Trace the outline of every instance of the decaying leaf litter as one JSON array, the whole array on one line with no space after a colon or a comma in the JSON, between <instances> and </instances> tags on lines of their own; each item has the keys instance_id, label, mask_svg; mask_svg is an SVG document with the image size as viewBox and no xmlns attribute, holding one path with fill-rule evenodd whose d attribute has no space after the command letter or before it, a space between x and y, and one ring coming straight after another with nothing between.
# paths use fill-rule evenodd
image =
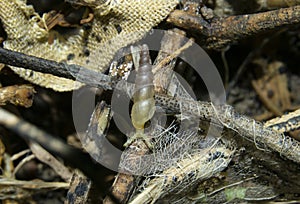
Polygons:
<instances>
[{"instance_id":1,"label":"decaying leaf litter","mask_svg":"<svg viewBox=\"0 0 300 204\"><path fill-rule=\"evenodd\" d=\"M297 91L299 88L296 65L297 67L297 43L292 43L297 41L297 25L293 26L294 31L287 30L283 25L297 23L296 17L298 11L297 2L283 1L272 4L272 1L262 1L256 2L259 7L249 7L249 13L262 12L259 10L274 9L278 7L293 6L285 9L261 13L261 19L266 20L266 24L263 24L251 33L232 36L229 30L215 29L220 25L225 26L233 14L247 14L236 5L226 1L209 2L200 2L199 8L192 2L183 2L184 5L180 5L178 9L186 10L186 17L181 19L190 19L194 16L194 11L200 10L202 14L197 14L199 18L193 18L198 22L203 23L204 29L201 31L200 27L192 37L201 43L206 44L211 48L220 48L220 46L229 45L229 51L221 50L225 54L222 60L228 62L230 78L236 79L235 84L228 92L228 102L236 109L240 112L251 114L250 116L257 116L259 112L264 115L270 116L279 114L264 100L262 93L267 93L267 97L272 98L273 103L282 111L294 111L298 104ZM214 154L212 161L215 159L230 159L230 163L225 165L226 169L220 173L216 173L198 184L192 174L189 178L196 183L192 189L176 190L176 180L184 189L185 182L180 183L183 175L190 173L189 166L183 167L185 163L184 156L181 161L175 162L173 167L167 168L165 170L159 169L162 175L171 174L170 179L159 180L160 177L156 178L150 174L145 178L139 178L142 183L140 186L134 183L135 190L126 197L133 202L146 201L150 202L159 199L189 203L194 202L208 202L208 203L243 200L246 201L269 200L282 200L287 199L288 201L297 200L298 185L297 180L299 166L288 160L286 155L292 155L297 160L298 149L297 142L292 139L283 136L270 130L267 135L273 135L273 132L280 137L268 138L264 135L260 137L261 131L265 131L265 127L257 123L253 120L242 115L236 115L229 106L224 106L224 112L230 115L216 115L209 119L213 121L216 125L217 132L220 124L228 128L223 134L222 139L215 143L217 150L211 149L208 151L218 151ZM47 120L42 123L34 121L40 121L39 117L32 113L30 115L30 109L26 110L19 109L25 118L29 116L28 121L32 117L32 122L47 130L47 132L56 135L66 135L72 133L72 125L69 125L70 129L63 133L57 128L50 128L55 124L59 125L71 123L64 120L71 114L59 108L63 103L66 108L69 105L58 98L62 96L68 98L68 93L64 94L57 93L35 86L38 90L34 100L44 104L36 107L34 102L32 108L42 108L46 105L51 107L51 116L46 118ZM250 80L257 80L260 76L258 71L252 69L257 67L257 59L264 57L269 65L275 61L279 61L285 65L286 69L274 74L262 73L267 76L260 89L254 88L256 92L253 91L254 83ZM281 15L281 13L288 14L284 22L276 17L270 20L274 21L279 20L275 25L280 30L272 31L267 35L261 34L260 39L249 39L242 41L245 36L251 36L264 30L268 30L268 15ZM278 119L277 130L289 131L297 128L298 118L297 111L285 117L290 118L286 126L281 122L287 119ZM163 96L160 98L159 92L156 97L161 103L162 107L166 108L172 114L177 113L176 107L170 105L173 99ZM220 154L223 144L227 139L234 140L227 144L234 145L234 152L231 156L224 154ZM211 56L222 72L223 63L219 53L210 51ZM76 186L87 186L89 191L89 183L85 182L80 173L75 173L74 181L79 180L84 182L71 182ZM68 191L67 202L71 199L78 199L82 202L92 198L88 196L80 196ZM192 35L188 31L192 27L179 25L173 17L181 13L176 11L170 15L168 21L187 29L187 35ZM199 90L198 81L194 79L192 72L184 72L197 92ZM171 137L168 141L162 141L162 144L169 145L178 138L172 131L167 129L166 133ZM290 93L291 97L282 99L275 100L277 96L282 94L275 93L279 90L283 90ZM1 80L4 86L13 85L17 82L25 83L15 77L11 82L5 79ZM234 73L233 68L237 69L245 61L245 65L241 66L239 70L245 67L243 73L238 77L234 77ZM225 17L222 19L211 18L210 12L206 12L209 8L213 8L216 14ZM275 141L278 147L273 154L270 150L274 149L268 141ZM4 193L6 200L23 198ZM14 125L6 123L5 126L17 132ZM112 181L113 177L108 175L108 173L103 173L106 177L106 181ZM292 80L288 80L287 83L283 83L281 74ZM288 99L293 106L281 108L281 105L287 104ZM202 102L197 103L190 101L193 108L198 107ZM114 1L108 1L104 6L114 6ZM7 99L3 102L15 101L18 96L15 96L11 99ZM244 17L232 17L233 20L242 21ZM12 73L5 69L3 73L11 77ZM273 88L276 80L280 82L281 86ZM254 24L256 17L259 21L259 15L252 14ZM232 123L227 121L226 117L235 118ZM212 27L210 33L205 30L210 24ZM206 37L197 39L197 32ZM23 186L16 188L21 190L26 189L25 183ZM239 119L245 123L244 127L239 124ZM246 135L246 139L239 136L240 133ZM253 142L247 142L247 134ZM251 29L251 22L250 24L245 21L247 30L247 24ZM234 41L239 41L236 45L230 44ZM242 57L240 60L235 57L237 54ZM196 171L201 171L201 168L192 169ZM18 1L18 6L22 5L22 1ZM186 110L193 110L190 105ZM21 166L28 161L20 162ZM27 195L35 196L35 192ZM31 95L26 95L30 101ZM58 170L55 165L51 168ZM109 196L114 197L113 191ZM98 194L103 195L104 190ZM189 144L194 144L192 139ZM193 157L188 157L191 162ZM8 158L5 163L10 163ZM42 157L37 159L43 161ZM175 174L176 169L180 171ZM11 109L12 106L5 106ZM47 38L48 43L51 38ZM74 141L74 139L69 139L69 141ZM280 145L285 148L280 149ZM65 188L63 184L60 188ZM91 6L92 11L95 8ZM234 26L236 22L232 21ZM223 25L217 22L225 23ZM109 105L109 96L107 102ZM4 141L6 137L2 136ZM140 194L135 197L134 194ZM162 100L163 97L168 99ZM269 121L268 125L272 126ZM272 45L275 41L276 45ZM15 107L12 111L16 111ZM22 131L18 133L22 135ZM289 144L292 146L284 146ZM179 169L176 165L180 165ZM156 191L152 190L154 187Z\"/></svg>"}]
</instances>

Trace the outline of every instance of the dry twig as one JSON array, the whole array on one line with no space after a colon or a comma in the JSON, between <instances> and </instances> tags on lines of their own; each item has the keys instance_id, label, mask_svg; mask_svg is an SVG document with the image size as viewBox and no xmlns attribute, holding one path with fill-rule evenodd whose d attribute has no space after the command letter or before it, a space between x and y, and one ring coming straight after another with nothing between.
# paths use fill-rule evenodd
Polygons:
<instances>
[{"instance_id":1,"label":"dry twig","mask_svg":"<svg viewBox=\"0 0 300 204\"><path fill-rule=\"evenodd\" d=\"M198 118L202 120L208 120L214 123L219 124L236 132L242 136L259 145L264 145L274 151L279 153L289 159L295 162L300 163L300 143L294 139L284 135L270 128L265 128L262 123L256 121L246 116L241 115L234 110L231 106L227 105L223 105L215 106L214 104L207 102L196 101L180 99L179 98L175 99L169 98L165 96L156 96L157 104L168 108L171 113L182 113L189 114Z\"/></svg>"},{"instance_id":2,"label":"dry twig","mask_svg":"<svg viewBox=\"0 0 300 204\"><path fill-rule=\"evenodd\" d=\"M204 37L203 44L206 47L210 49L219 49L225 47L229 44L247 37L252 36L259 33L288 25L294 25L300 23L300 6L294 6L292 7L279 9L277 10L264 12L253 14L240 15L221 18L214 18L210 23L204 19L199 15L193 15L189 14L184 11L180 10L176 10L172 12L169 16L167 20L168 22L180 27L197 33Z\"/></svg>"},{"instance_id":3,"label":"dry twig","mask_svg":"<svg viewBox=\"0 0 300 204\"><path fill-rule=\"evenodd\" d=\"M268 121L264 124L265 127L269 127L281 133L288 132L299 129L300 125L300 109L297 110L273 119L272 119Z\"/></svg>"},{"instance_id":4,"label":"dry twig","mask_svg":"<svg viewBox=\"0 0 300 204\"><path fill-rule=\"evenodd\" d=\"M194 182L198 182L209 178L213 175L221 171L228 166L229 162L231 161L231 157L235 150L231 150L225 147L217 147L211 147L202 150L194 155L190 155L185 159L184 159L177 164L179 166L174 166L166 170L148 183L143 192L142 192L133 199L129 204L150 203L148 202L154 203L160 198L173 191L178 192L176 193L183 191L194 185Z\"/></svg>"},{"instance_id":5,"label":"dry twig","mask_svg":"<svg viewBox=\"0 0 300 204\"><path fill-rule=\"evenodd\" d=\"M13 66L26 68L26 69L35 71L54 75L59 77L76 80L92 86L99 87L98 85L101 84L100 87L107 89L111 89L111 81L110 77L100 72L94 71L78 65L69 65L65 63L60 63L55 61L39 58L34 56L30 56L19 52L11 51L0 47L0 63L2 63Z\"/></svg>"},{"instance_id":6,"label":"dry twig","mask_svg":"<svg viewBox=\"0 0 300 204\"><path fill-rule=\"evenodd\" d=\"M42 191L60 189L66 189L69 187L69 183L61 182L53 182L33 181L21 181L13 179L7 178L0 178L0 198L1 200L8 199L22 199L30 197L32 193L30 192L35 191ZM15 193L18 192L17 194Z\"/></svg>"},{"instance_id":7,"label":"dry twig","mask_svg":"<svg viewBox=\"0 0 300 204\"><path fill-rule=\"evenodd\" d=\"M69 182L72 176L72 172L53 156L38 144L33 142L29 142L29 146L36 158L50 166L57 174L67 182Z\"/></svg>"}]
</instances>

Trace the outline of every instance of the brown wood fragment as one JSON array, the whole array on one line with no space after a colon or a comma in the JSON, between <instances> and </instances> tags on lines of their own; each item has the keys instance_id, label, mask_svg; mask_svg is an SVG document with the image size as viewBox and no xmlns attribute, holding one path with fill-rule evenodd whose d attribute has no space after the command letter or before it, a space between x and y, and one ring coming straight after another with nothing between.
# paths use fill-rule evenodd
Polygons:
<instances>
[{"instance_id":1,"label":"brown wood fragment","mask_svg":"<svg viewBox=\"0 0 300 204\"><path fill-rule=\"evenodd\" d=\"M300 22L300 6L294 6L292 7L284 8L272 11L263 12L254 14L239 15L220 18L215 18L210 22L207 21L199 15L193 15L189 14L184 11L180 10L176 10L172 12L169 16L167 20L168 22L185 29L193 31L198 34L202 35L204 39L203 44L209 49L218 49L223 48L230 44L234 42L259 33L288 25L292 25L296 24Z\"/></svg>"},{"instance_id":2,"label":"brown wood fragment","mask_svg":"<svg viewBox=\"0 0 300 204\"><path fill-rule=\"evenodd\" d=\"M2 162L4 158L5 151L5 147L1 139L0 140L0 164L2 167Z\"/></svg>"},{"instance_id":3,"label":"brown wood fragment","mask_svg":"<svg viewBox=\"0 0 300 204\"><path fill-rule=\"evenodd\" d=\"M253 62L261 67L261 72L265 73L257 79L251 82L253 87L260 99L264 105L271 113L267 112L261 115L256 116L255 119L260 121L268 119L275 116L281 116L287 111L297 109L297 107L293 107L291 103L291 95L288 89L288 78L285 72L284 74L285 66L282 62L278 61L274 61L270 63L263 59L258 59ZM289 131L289 134L295 139L299 138L299 131Z\"/></svg>"},{"instance_id":4,"label":"brown wood fragment","mask_svg":"<svg viewBox=\"0 0 300 204\"><path fill-rule=\"evenodd\" d=\"M32 105L34 93L36 93L34 89L31 85L12 85L14 86L9 86L1 88L0 89L0 105L4 105L7 103L11 103L15 105L23 106L27 108L28 108Z\"/></svg>"},{"instance_id":5,"label":"brown wood fragment","mask_svg":"<svg viewBox=\"0 0 300 204\"><path fill-rule=\"evenodd\" d=\"M120 173L117 175L110 191L112 196L114 196L114 201L111 197L107 196L106 197L103 202L105 204L110 204L115 203L115 199L118 203L127 203L127 202L130 198L138 181L138 177L134 175L132 175L129 171L128 173L124 172L125 173ZM127 154L127 155L131 155L135 157L141 156L146 154L149 151L147 145L141 140L135 140L130 146L130 147L123 152ZM129 164L129 163L126 165L130 166L134 166L139 165L134 163ZM135 160L130 160L133 161Z\"/></svg>"},{"instance_id":6,"label":"brown wood fragment","mask_svg":"<svg viewBox=\"0 0 300 204\"><path fill-rule=\"evenodd\" d=\"M0 72L5 66L5 64L0 63ZM1 36L0 38L0 44L1 42Z\"/></svg>"},{"instance_id":7,"label":"brown wood fragment","mask_svg":"<svg viewBox=\"0 0 300 204\"><path fill-rule=\"evenodd\" d=\"M64 203L67 204L80 204L87 203L90 190L91 186L91 181L81 173L78 171L76 171L73 175L70 183L70 187L68 193L67 192L67 197Z\"/></svg>"},{"instance_id":8,"label":"brown wood fragment","mask_svg":"<svg viewBox=\"0 0 300 204\"><path fill-rule=\"evenodd\" d=\"M287 78L285 74L279 72L279 69L284 66L283 63L276 61L269 64L264 60L256 60L255 62L260 66L261 70L264 74L257 79L252 81L252 86L267 109L271 111L275 116L279 116L283 114L284 111L291 107L291 104L289 100L290 96L287 85Z\"/></svg>"},{"instance_id":9,"label":"brown wood fragment","mask_svg":"<svg viewBox=\"0 0 300 204\"><path fill-rule=\"evenodd\" d=\"M163 94L167 94L171 81L171 79L174 73L173 71L179 54L189 47L190 47L193 42L193 40L186 42L187 38L186 39L186 34L183 30L177 29L173 29L166 32L162 40L160 50L156 59L155 59L153 71L154 75L154 81L153 81L155 88L155 92Z\"/></svg>"}]
</instances>

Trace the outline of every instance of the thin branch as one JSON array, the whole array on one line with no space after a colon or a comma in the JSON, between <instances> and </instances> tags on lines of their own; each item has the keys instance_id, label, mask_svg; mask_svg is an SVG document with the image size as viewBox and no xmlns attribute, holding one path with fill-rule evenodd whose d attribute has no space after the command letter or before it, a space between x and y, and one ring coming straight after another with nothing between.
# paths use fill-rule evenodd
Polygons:
<instances>
[{"instance_id":1,"label":"thin branch","mask_svg":"<svg viewBox=\"0 0 300 204\"><path fill-rule=\"evenodd\" d=\"M27 189L38 190L45 189L49 190L50 189L62 189L60 188L66 189L69 187L69 183L63 182L51 182L35 181L24 181L7 178L0 178L0 184L2 188L5 188L5 186L22 188Z\"/></svg>"},{"instance_id":2,"label":"thin branch","mask_svg":"<svg viewBox=\"0 0 300 204\"><path fill-rule=\"evenodd\" d=\"M296 130L300 128L300 109L297 110L289 113L276 118L270 120L265 123L265 127L269 127L277 131L282 133Z\"/></svg>"},{"instance_id":3,"label":"thin branch","mask_svg":"<svg viewBox=\"0 0 300 204\"><path fill-rule=\"evenodd\" d=\"M13 161L18 159L25 155L30 153L31 152L30 149L26 149L22 151L15 154L11 156L11 160Z\"/></svg>"},{"instance_id":4,"label":"thin branch","mask_svg":"<svg viewBox=\"0 0 300 204\"><path fill-rule=\"evenodd\" d=\"M31 154L33 155L28 156L23 159L22 160L22 161L18 163L18 164L15 168L13 172L14 177L16 174L21 168L24 164L34 159L35 159L35 155Z\"/></svg>"},{"instance_id":5,"label":"thin branch","mask_svg":"<svg viewBox=\"0 0 300 204\"><path fill-rule=\"evenodd\" d=\"M48 152L42 147L38 144L33 142L29 142L29 145L32 152L35 156L38 159L49 166L63 179L67 182L69 182L72 176L72 172L62 163L58 160L52 155Z\"/></svg>"},{"instance_id":6,"label":"thin branch","mask_svg":"<svg viewBox=\"0 0 300 204\"><path fill-rule=\"evenodd\" d=\"M279 9L277 10L252 14L232 16L221 18L214 18L211 23L208 22L199 15L191 15L184 11L180 10L176 10L171 13L168 18L167 21L179 27L192 31L196 32L204 36L205 40L204 44L207 48L212 49L218 49L222 48L231 43L262 32L271 30L282 27L286 25L292 25L300 23L300 6L294 6L292 7Z\"/></svg>"},{"instance_id":7,"label":"thin branch","mask_svg":"<svg viewBox=\"0 0 300 204\"><path fill-rule=\"evenodd\" d=\"M264 146L264 148L268 148L291 160L295 162L300 163L300 142L277 131L271 128L264 127L262 123L256 121L246 116L240 114L234 110L231 106L224 104L216 106L212 103L208 102L196 101L182 99L156 95L155 97L156 101L156 104L162 107L168 107L168 113L176 114L187 114L206 121L210 121L215 124L219 124L238 133L238 134L255 143L256 147ZM297 117L294 121L298 121Z\"/></svg>"},{"instance_id":8,"label":"thin branch","mask_svg":"<svg viewBox=\"0 0 300 204\"><path fill-rule=\"evenodd\" d=\"M54 61L27 55L19 52L8 50L0 47L0 62L12 66L21 67L35 71L54 75L60 77L71 79L84 83L91 86L100 87L106 89L112 89L111 84L111 79L109 76L96 71L91 70L81 66L73 64L69 65L65 63L61 63Z\"/></svg>"}]
</instances>

